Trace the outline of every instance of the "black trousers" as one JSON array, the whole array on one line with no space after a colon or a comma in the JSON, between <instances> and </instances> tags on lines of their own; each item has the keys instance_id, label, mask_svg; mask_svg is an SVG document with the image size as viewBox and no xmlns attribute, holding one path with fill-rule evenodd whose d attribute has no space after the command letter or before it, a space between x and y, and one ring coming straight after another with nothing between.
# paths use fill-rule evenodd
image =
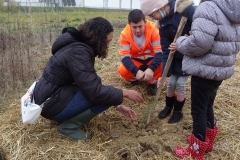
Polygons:
<instances>
[{"instance_id":1,"label":"black trousers","mask_svg":"<svg viewBox=\"0 0 240 160\"><path fill-rule=\"evenodd\" d=\"M195 137L202 141L205 141L206 133L206 128L209 127L213 129L214 127L214 115L213 106L217 91L222 82L222 81L211 80L202 78L196 76L192 76L191 79L191 113L193 121L193 133Z\"/></svg>"}]
</instances>

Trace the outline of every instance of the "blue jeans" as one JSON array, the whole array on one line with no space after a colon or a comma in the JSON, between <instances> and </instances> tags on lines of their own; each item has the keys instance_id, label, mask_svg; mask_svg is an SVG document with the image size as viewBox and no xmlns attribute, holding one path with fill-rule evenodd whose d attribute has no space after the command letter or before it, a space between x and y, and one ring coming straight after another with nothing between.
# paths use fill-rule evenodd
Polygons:
<instances>
[{"instance_id":1,"label":"blue jeans","mask_svg":"<svg viewBox=\"0 0 240 160\"><path fill-rule=\"evenodd\" d=\"M99 105L93 104L86 99L80 91L78 91L72 99L62 111L55 116L49 119L54 120L60 122L61 122L68 119L73 117L79 114L88 109L90 109L93 113L97 113L98 114L108 109L111 106L105 105Z\"/></svg>"}]
</instances>

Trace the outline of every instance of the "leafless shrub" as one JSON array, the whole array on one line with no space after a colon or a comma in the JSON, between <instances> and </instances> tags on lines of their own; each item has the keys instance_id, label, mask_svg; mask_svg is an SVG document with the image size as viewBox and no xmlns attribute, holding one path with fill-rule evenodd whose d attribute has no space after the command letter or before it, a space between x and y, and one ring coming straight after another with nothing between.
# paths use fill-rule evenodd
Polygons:
<instances>
[{"instance_id":1,"label":"leafless shrub","mask_svg":"<svg viewBox=\"0 0 240 160\"><path fill-rule=\"evenodd\" d=\"M29 84L28 82L38 78L40 75L48 57L51 55L50 51L51 51L50 47L52 42L59 33L48 30L46 29L53 26L40 26L43 28L36 29L33 31L25 26L13 26L9 25L1 28L0 39L2 43L0 45L0 61L1 63L0 68L1 76L0 81L0 85L3 90L1 91L17 91L22 88ZM16 29L21 31L14 32L14 28L18 28Z\"/></svg>"}]
</instances>

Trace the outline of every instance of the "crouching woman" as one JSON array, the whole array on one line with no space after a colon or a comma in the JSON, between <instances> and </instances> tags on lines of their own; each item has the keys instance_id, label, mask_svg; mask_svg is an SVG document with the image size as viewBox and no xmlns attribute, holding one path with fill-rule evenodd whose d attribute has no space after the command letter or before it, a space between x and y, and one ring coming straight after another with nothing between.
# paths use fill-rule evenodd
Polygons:
<instances>
[{"instance_id":1,"label":"crouching woman","mask_svg":"<svg viewBox=\"0 0 240 160\"><path fill-rule=\"evenodd\" d=\"M58 133L77 140L90 139L92 136L81 130L82 127L100 113L113 106L127 118L134 120L136 116L135 112L129 107L122 104L123 99L124 97L134 102L142 102L143 100L141 93L133 90L121 89L115 88L112 86L103 85L100 78L97 74L94 68L95 58L97 57L102 59L107 57L109 44L113 37L113 27L105 18L97 17L87 21L79 26L78 29L72 27L64 28L61 35L57 38L52 47L52 54L44 70L42 75L39 79L34 90L34 98L36 104L41 104L45 102L41 115L45 118L59 122Z\"/></svg>"}]
</instances>

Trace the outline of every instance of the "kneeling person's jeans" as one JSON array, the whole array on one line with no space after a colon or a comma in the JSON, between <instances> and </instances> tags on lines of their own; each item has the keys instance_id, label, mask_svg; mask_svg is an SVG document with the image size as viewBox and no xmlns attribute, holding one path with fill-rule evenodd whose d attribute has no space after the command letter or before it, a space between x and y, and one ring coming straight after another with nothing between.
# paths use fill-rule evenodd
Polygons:
<instances>
[{"instance_id":1,"label":"kneeling person's jeans","mask_svg":"<svg viewBox=\"0 0 240 160\"><path fill-rule=\"evenodd\" d=\"M73 117L77 115L90 108L90 109L93 113L97 113L98 114L108 109L111 106L103 105L98 105L90 103L83 95L79 90L72 99L64 109L59 113L55 116L49 119L56 121L61 122L68 119Z\"/></svg>"}]
</instances>

